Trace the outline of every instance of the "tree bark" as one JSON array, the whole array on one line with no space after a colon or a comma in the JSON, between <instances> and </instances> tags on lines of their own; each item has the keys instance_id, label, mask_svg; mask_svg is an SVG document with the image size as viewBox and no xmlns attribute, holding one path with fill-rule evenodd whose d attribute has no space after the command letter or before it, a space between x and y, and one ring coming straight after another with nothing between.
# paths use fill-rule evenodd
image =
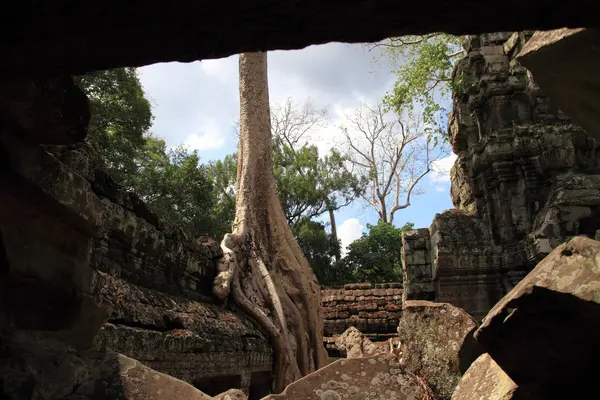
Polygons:
<instances>
[{"instance_id":1,"label":"tree bark","mask_svg":"<svg viewBox=\"0 0 600 400\"><path fill-rule=\"evenodd\" d=\"M337 242L338 238L337 233L337 229L335 217L334 212L334 208L330 205L328 205L328 211L330 220L331 230L331 235L333 240ZM335 256L336 262L340 262L341 257L341 253L340 251L336 251Z\"/></svg>"},{"instance_id":2,"label":"tree bark","mask_svg":"<svg viewBox=\"0 0 600 400\"><path fill-rule=\"evenodd\" d=\"M267 73L267 53L245 53L239 57L240 91L240 127L238 157L236 211L232 233L225 236L221 244L224 255L218 266L218 273L213 285L213 293L220 298L230 296L238 307L256 321L268 335L274 350L274 372L273 391L278 394L290 383L326 364L327 356L323 344L323 322L319 313L321 304L319 285L311 268L294 237L288 224L276 191L273 164Z\"/></svg>"}]
</instances>

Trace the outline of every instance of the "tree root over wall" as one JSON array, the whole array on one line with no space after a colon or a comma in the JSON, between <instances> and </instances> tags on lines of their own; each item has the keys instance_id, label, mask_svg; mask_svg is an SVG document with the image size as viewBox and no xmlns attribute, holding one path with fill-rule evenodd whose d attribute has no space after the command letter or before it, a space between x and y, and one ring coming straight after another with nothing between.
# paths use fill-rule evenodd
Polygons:
<instances>
[{"instance_id":1,"label":"tree root over wall","mask_svg":"<svg viewBox=\"0 0 600 400\"><path fill-rule=\"evenodd\" d=\"M274 349L274 374L273 391L278 394L290 383L325 365L328 356L323 345L323 322L320 315L320 289L313 272L294 237L286 219L276 191L273 164L267 73L267 53L247 53L240 55L240 128L236 196L236 212L232 233L225 236L221 244L224 254L218 265L218 273L213 285L213 294L222 299L230 296L236 305L257 322L269 336Z\"/></svg>"}]
</instances>

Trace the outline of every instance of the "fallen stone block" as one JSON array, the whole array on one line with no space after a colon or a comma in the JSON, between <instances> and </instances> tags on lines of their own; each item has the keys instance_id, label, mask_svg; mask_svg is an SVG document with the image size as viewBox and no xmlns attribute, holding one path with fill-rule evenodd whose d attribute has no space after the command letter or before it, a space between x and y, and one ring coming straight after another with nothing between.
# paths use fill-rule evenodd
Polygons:
<instances>
[{"instance_id":1,"label":"fallen stone block","mask_svg":"<svg viewBox=\"0 0 600 400\"><path fill-rule=\"evenodd\" d=\"M495 362L486 352L480 356L470 367L460 381L452 396L451 400L478 400L482 399L491 400L505 400L512 399L512 394L518 387L510 378Z\"/></svg>"},{"instance_id":2,"label":"fallen stone block","mask_svg":"<svg viewBox=\"0 0 600 400\"><path fill-rule=\"evenodd\" d=\"M452 396L451 400L541 400L557 398L550 393L544 393L544 388L536 384L531 385L519 386L509 377L487 353L484 353L475 361L461 379Z\"/></svg>"},{"instance_id":3,"label":"fallen stone block","mask_svg":"<svg viewBox=\"0 0 600 400\"><path fill-rule=\"evenodd\" d=\"M367 357L386 352L389 346L387 342L379 343L375 343L370 340L357 329L354 327L350 327L342 334L335 338L335 344L339 351L349 359Z\"/></svg>"},{"instance_id":4,"label":"fallen stone block","mask_svg":"<svg viewBox=\"0 0 600 400\"><path fill-rule=\"evenodd\" d=\"M449 399L460 379L462 374L468 367L483 351L473 339L473 334L478 325L472 317L463 310L450 304L418 301L406 301L398 329L403 363L409 371L425 379L432 391L441 399Z\"/></svg>"},{"instance_id":5,"label":"fallen stone block","mask_svg":"<svg viewBox=\"0 0 600 400\"><path fill-rule=\"evenodd\" d=\"M542 384L546 392L555 395L560 392L572 399L576 392L584 391L587 386L595 387L597 379L592 376L596 368L600 353L597 341L600 334L600 242L584 237L576 237L558 247L543 260L490 311L475 336L488 353L517 385Z\"/></svg>"},{"instance_id":6,"label":"fallen stone block","mask_svg":"<svg viewBox=\"0 0 600 400\"><path fill-rule=\"evenodd\" d=\"M89 380L81 385L75 394L69 397L68 400L101 400L105 399L118 400L210 400L214 398L206 395L191 385L168 375L155 371L136 360L117 353L110 353L94 370Z\"/></svg>"},{"instance_id":7,"label":"fallen stone block","mask_svg":"<svg viewBox=\"0 0 600 400\"><path fill-rule=\"evenodd\" d=\"M372 357L343 360L339 360L306 376L291 384L280 394L266 396L263 400L274 400L278 399L295 400L403 400L428 399L430 391L424 383L417 377L403 368L396 357L391 354L381 354Z\"/></svg>"}]
</instances>

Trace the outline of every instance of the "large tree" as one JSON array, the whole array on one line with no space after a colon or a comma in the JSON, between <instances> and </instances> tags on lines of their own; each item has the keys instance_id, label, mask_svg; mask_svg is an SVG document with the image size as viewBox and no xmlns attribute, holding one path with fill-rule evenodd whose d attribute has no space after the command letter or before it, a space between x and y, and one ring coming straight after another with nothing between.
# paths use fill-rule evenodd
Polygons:
<instances>
[{"instance_id":1,"label":"large tree","mask_svg":"<svg viewBox=\"0 0 600 400\"><path fill-rule=\"evenodd\" d=\"M335 149L330 150L326 155L320 154L317 146L308 144L310 140L320 133L328 122L327 109L317 109L310 99L301 105L288 100L282 105L273 105L271 115L274 161L274 170L277 191L288 222L291 226L329 212L332 243L337 241L334 212L350 204L362 190L361 183L354 174L349 171L344 157ZM212 163L210 170L224 210L234 208L237 154L227 156L224 160ZM335 254L340 255L332 248Z\"/></svg>"},{"instance_id":2,"label":"large tree","mask_svg":"<svg viewBox=\"0 0 600 400\"><path fill-rule=\"evenodd\" d=\"M412 197L420 193L417 185L432 169L432 163L444 153L439 148L430 128L416 119L403 122L400 118L392 119L387 115L382 104L372 107L364 103L353 115L348 116L347 125L342 127L346 157L366 186L361 195L378 214L380 221L392 223L395 213L410 206Z\"/></svg>"},{"instance_id":3,"label":"large tree","mask_svg":"<svg viewBox=\"0 0 600 400\"><path fill-rule=\"evenodd\" d=\"M215 234L219 229L213 226L218 221L212 212L217 205L211 181L207 172L207 167L200 164L200 159L196 151L188 151L183 145L173 149L168 149L164 140L151 136L147 136L145 145L138 151L136 156L133 160L136 166L135 172L126 176L124 182L126 186L140 196L152 210L172 225L181 228L191 237L196 237Z\"/></svg>"},{"instance_id":4,"label":"large tree","mask_svg":"<svg viewBox=\"0 0 600 400\"><path fill-rule=\"evenodd\" d=\"M230 295L235 304L257 322L269 336L274 350L274 379L273 390L278 393L288 384L324 365L327 357L322 340L323 322L320 316L320 291L314 275L289 226L278 196L273 171L273 160L267 73L267 53L246 53L239 56L240 91L240 124L236 192L236 210L232 233L225 236L222 242L224 257L220 260L213 288L214 294L222 299Z\"/></svg>"},{"instance_id":5,"label":"large tree","mask_svg":"<svg viewBox=\"0 0 600 400\"><path fill-rule=\"evenodd\" d=\"M391 65L396 78L394 85L391 91L387 93L383 100L385 106L399 115L406 115L412 119L416 112L432 130L436 137L446 138L445 116L451 105L451 90L462 90L466 84L461 76L454 78L454 69L458 60L466 54L462 46L463 37L440 33L430 34L389 38L378 43L366 45L371 49L382 50L378 53L380 59L386 59Z\"/></svg>"},{"instance_id":6,"label":"large tree","mask_svg":"<svg viewBox=\"0 0 600 400\"><path fill-rule=\"evenodd\" d=\"M101 155L108 172L119 181L123 181L136 171L135 158L145 143L145 136L152 124L153 117L150 102L146 97L136 69L128 67L92 72L75 78L76 82L86 94L90 100L91 116L87 140Z\"/></svg>"}]
</instances>

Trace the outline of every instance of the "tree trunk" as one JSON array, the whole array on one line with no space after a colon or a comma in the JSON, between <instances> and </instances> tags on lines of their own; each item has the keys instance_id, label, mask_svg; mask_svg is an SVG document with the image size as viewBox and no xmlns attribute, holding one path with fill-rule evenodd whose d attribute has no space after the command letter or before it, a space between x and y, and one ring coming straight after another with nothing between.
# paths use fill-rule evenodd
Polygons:
<instances>
[{"instance_id":1,"label":"tree trunk","mask_svg":"<svg viewBox=\"0 0 600 400\"><path fill-rule=\"evenodd\" d=\"M380 220L385 223L389 222L388 221L388 217L387 212L386 202L384 197L379 197L379 202L381 211L379 213Z\"/></svg>"},{"instance_id":2,"label":"tree trunk","mask_svg":"<svg viewBox=\"0 0 600 400\"><path fill-rule=\"evenodd\" d=\"M274 350L274 373L273 392L279 393L290 383L326 364L327 356L323 344L323 322L320 316L320 290L314 274L295 239L288 224L276 191L273 164L267 73L267 53L246 53L239 56L240 90L240 125L238 157L236 211L232 233L225 235L221 245L225 254L218 266L218 273L213 285L213 293L220 299L230 295L237 306L257 322L269 336Z\"/></svg>"},{"instance_id":3,"label":"tree trunk","mask_svg":"<svg viewBox=\"0 0 600 400\"><path fill-rule=\"evenodd\" d=\"M335 221L334 209L332 206L328 206L329 218L330 218L331 232L332 239L333 239L336 243L338 239L337 234L336 219ZM336 262L340 262L341 255L341 251L336 251L335 256Z\"/></svg>"}]
</instances>

